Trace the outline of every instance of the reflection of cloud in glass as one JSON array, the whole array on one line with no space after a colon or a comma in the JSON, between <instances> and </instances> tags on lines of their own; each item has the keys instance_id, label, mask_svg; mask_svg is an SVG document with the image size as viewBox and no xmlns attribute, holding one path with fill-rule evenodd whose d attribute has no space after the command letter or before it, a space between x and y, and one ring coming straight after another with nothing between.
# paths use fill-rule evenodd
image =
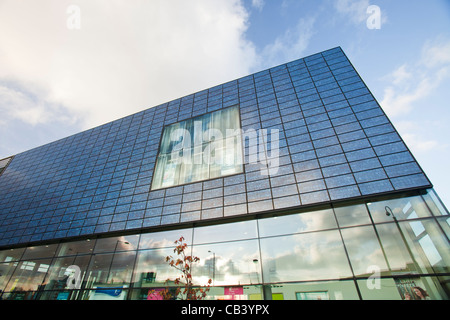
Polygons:
<instances>
[{"instance_id":1,"label":"reflection of cloud in glass","mask_svg":"<svg viewBox=\"0 0 450 320\"><path fill-rule=\"evenodd\" d=\"M260 234L262 237L269 236L294 233L312 231L335 228L337 227L333 212L330 208L325 210L321 210L301 213L300 214L264 219L259 220Z\"/></svg>"},{"instance_id":2,"label":"reflection of cloud in glass","mask_svg":"<svg viewBox=\"0 0 450 320\"><path fill-rule=\"evenodd\" d=\"M150 250L146 250L139 252L137 257L136 266L134 270L133 278L133 282L138 282L147 275L147 273L153 272L156 277L156 283L162 284L168 279L174 280L175 278L179 276L179 272L168 264L166 261L166 257L170 255L176 259L176 253L174 256L173 247L172 248L154 249Z\"/></svg>"},{"instance_id":3,"label":"reflection of cloud in glass","mask_svg":"<svg viewBox=\"0 0 450 320\"><path fill-rule=\"evenodd\" d=\"M382 270L388 270L387 265L377 238L372 226L365 226L363 227L359 227L342 229L341 231L352 266L355 275L364 275L372 272L367 267L375 265Z\"/></svg>"},{"instance_id":4,"label":"reflection of cloud in glass","mask_svg":"<svg viewBox=\"0 0 450 320\"><path fill-rule=\"evenodd\" d=\"M250 240L246 241L240 241L209 245L203 245L194 247L194 251L193 255L200 258L199 264L196 264L193 271L194 281L197 284L205 285L208 279L214 280L214 285L222 285L245 284L260 281L260 274L256 274L260 271L259 262L260 260L259 255L258 244L256 240Z\"/></svg>"},{"instance_id":5,"label":"reflection of cloud in glass","mask_svg":"<svg viewBox=\"0 0 450 320\"><path fill-rule=\"evenodd\" d=\"M314 233L300 234L295 235L264 239L261 240L262 260L263 258L265 281L285 281L315 279L326 279L347 277L352 276L348 263L340 236L338 231L326 231Z\"/></svg>"},{"instance_id":6,"label":"reflection of cloud in glass","mask_svg":"<svg viewBox=\"0 0 450 320\"><path fill-rule=\"evenodd\" d=\"M192 229L187 229L181 230L158 232L152 233L142 235L140 241L139 248L142 249L156 248L175 247L175 241L181 238L179 237L184 237L184 241L189 244L192 238Z\"/></svg>"}]
</instances>

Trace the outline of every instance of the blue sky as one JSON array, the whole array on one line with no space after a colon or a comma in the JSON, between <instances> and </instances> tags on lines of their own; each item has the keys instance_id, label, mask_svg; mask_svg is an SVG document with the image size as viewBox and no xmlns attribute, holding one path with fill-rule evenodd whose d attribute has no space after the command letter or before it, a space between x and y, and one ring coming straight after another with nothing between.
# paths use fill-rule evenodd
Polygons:
<instances>
[{"instance_id":1,"label":"blue sky","mask_svg":"<svg viewBox=\"0 0 450 320\"><path fill-rule=\"evenodd\" d=\"M450 2L442 0L421 1L313 0L160 0L111 1L105 0L62 0L18 1L2 0L0 4L0 140L0 159L209 87L337 46L341 46L389 117L435 186L436 191L448 206L450 202L450 186L448 165L450 157L450 127L447 123L450 118ZM381 8L381 29L369 29L366 23L371 14L366 11L371 4ZM74 4L78 12L67 10ZM79 28L69 23L79 21Z\"/></svg>"}]
</instances>

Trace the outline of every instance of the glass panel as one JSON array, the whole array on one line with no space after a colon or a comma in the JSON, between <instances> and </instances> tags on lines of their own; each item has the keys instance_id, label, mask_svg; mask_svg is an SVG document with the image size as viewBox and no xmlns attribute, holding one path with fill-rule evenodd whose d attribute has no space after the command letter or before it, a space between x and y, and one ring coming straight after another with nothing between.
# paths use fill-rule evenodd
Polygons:
<instances>
[{"instance_id":1,"label":"glass panel","mask_svg":"<svg viewBox=\"0 0 450 320\"><path fill-rule=\"evenodd\" d=\"M81 298L81 291L77 290L60 290L56 291L49 291L39 292L38 295L38 299L41 300L77 300Z\"/></svg>"},{"instance_id":2,"label":"glass panel","mask_svg":"<svg viewBox=\"0 0 450 320\"><path fill-rule=\"evenodd\" d=\"M109 287L105 288L99 288L95 290L87 290L83 291L82 298L82 300L126 300L128 292L128 290L124 289L121 287Z\"/></svg>"},{"instance_id":3,"label":"glass panel","mask_svg":"<svg viewBox=\"0 0 450 320\"><path fill-rule=\"evenodd\" d=\"M92 256L87 274L85 279L85 283L84 288L90 288L105 287L107 283L108 275L111 264L113 258L113 254L96 254Z\"/></svg>"},{"instance_id":4,"label":"glass panel","mask_svg":"<svg viewBox=\"0 0 450 320\"><path fill-rule=\"evenodd\" d=\"M254 284L261 283L261 271L258 240L249 240L247 241L240 241L225 243L202 245L194 246L193 255L200 258L199 263L194 264L193 273L193 277L195 285L207 285L208 280L212 279L212 285L227 285Z\"/></svg>"},{"instance_id":5,"label":"glass panel","mask_svg":"<svg viewBox=\"0 0 450 320\"><path fill-rule=\"evenodd\" d=\"M431 215L426 205L422 200L421 196L417 196L415 197L411 197L370 203L368 203L369 211L375 223L382 222L392 222L394 217L399 220L408 219L413 219L419 217L430 217Z\"/></svg>"},{"instance_id":6,"label":"glass panel","mask_svg":"<svg viewBox=\"0 0 450 320\"><path fill-rule=\"evenodd\" d=\"M258 285L248 285L246 286L238 285L229 287L231 286L222 287L218 286L214 287L211 287L205 299L208 300L263 300L263 290L262 286Z\"/></svg>"},{"instance_id":7,"label":"glass panel","mask_svg":"<svg viewBox=\"0 0 450 320\"><path fill-rule=\"evenodd\" d=\"M226 241L248 239L257 238L257 230L256 221L245 221L243 222L231 223L220 225L216 225L204 227L195 228L194 233L194 244L208 243Z\"/></svg>"},{"instance_id":8,"label":"glass panel","mask_svg":"<svg viewBox=\"0 0 450 320\"><path fill-rule=\"evenodd\" d=\"M179 176L181 165L178 160L172 160L171 154L163 154L158 157L152 186L152 190L160 188L168 187L177 185L179 180Z\"/></svg>"},{"instance_id":9,"label":"glass panel","mask_svg":"<svg viewBox=\"0 0 450 320\"><path fill-rule=\"evenodd\" d=\"M128 235L124 236L114 237L109 238L97 239L94 251L95 253L120 251L135 250L137 249L139 241L139 235Z\"/></svg>"},{"instance_id":10,"label":"glass panel","mask_svg":"<svg viewBox=\"0 0 450 320\"><path fill-rule=\"evenodd\" d=\"M376 229L379 235L382 246L387 258L387 261L392 273L418 272L418 266L414 263L406 245L405 241L403 240L399 231L395 224L383 224L379 225L376 225Z\"/></svg>"},{"instance_id":11,"label":"glass panel","mask_svg":"<svg viewBox=\"0 0 450 320\"><path fill-rule=\"evenodd\" d=\"M11 158L8 158L0 160L0 169L3 169L8 163L10 159Z\"/></svg>"},{"instance_id":12,"label":"glass panel","mask_svg":"<svg viewBox=\"0 0 450 320\"><path fill-rule=\"evenodd\" d=\"M170 154L173 150L175 146L185 143L186 144L190 144L190 140L184 141L183 139L187 137L186 135L183 135L185 129L189 131L189 124L187 129L186 127L187 121L176 123L166 127L163 133L159 152L162 154Z\"/></svg>"},{"instance_id":13,"label":"glass panel","mask_svg":"<svg viewBox=\"0 0 450 320\"><path fill-rule=\"evenodd\" d=\"M336 221L332 210L330 209L308 212L292 215L281 216L272 218L262 219L258 220L259 226L260 237L288 234L311 231L315 231L319 230L337 228Z\"/></svg>"},{"instance_id":14,"label":"glass panel","mask_svg":"<svg viewBox=\"0 0 450 320\"><path fill-rule=\"evenodd\" d=\"M340 227L345 227L358 225L369 224L371 223L369 215L365 204L361 204L359 205L339 207L334 208L334 212L335 212L338 223Z\"/></svg>"},{"instance_id":15,"label":"glass panel","mask_svg":"<svg viewBox=\"0 0 450 320\"><path fill-rule=\"evenodd\" d=\"M130 251L126 252L122 252L114 254L108 277L108 284L117 285L124 288L129 287L129 283L130 283L136 256L136 251Z\"/></svg>"},{"instance_id":16,"label":"glass panel","mask_svg":"<svg viewBox=\"0 0 450 320\"><path fill-rule=\"evenodd\" d=\"M438 279L433 277L403 277L397 278L358 280L357 282L363 299L372 300L447 300L448 296Z\"/></svg>"},{"instance_id":17,"label":"glass panel","mask_svg":"<svg viewBox=\"0 0 450 320\"><path fill-rule=\"evenodd\" d=\"M450 217L439 217L441 218L437 218L437 220L444 231L445 235L446 233L447 238L450 238Z\"/></svg>"},{"instance_id":18,"label":"glass panel","mask_svg":"<svg viewBox=\"0 0 450 320\"><path fill-rule=\"evenodd\" d=\"M113 254L97 254L92 257L87 275L85 287L88 288L96 288L100 290L105 288L110 289L112 288L117 289L121 289L129 287L136 253L135 251L130 251L126 252L122 252Z\"/></svg>"},{"instance_id":19,"label":"glass panel","mask_svg":"<svg viewBox=\"0 0 450 320\"><path fill-rule=\"evenodd\" d=\"M239 108L234 106L168 126L164 130L152 183L152 190L233 174L243 171L242 160L241 132L240 128Z\"/></svg>"},{"instance_id":20,"label":"glass panel","mask_svg":"<svg viewBox=\"0 0 450 320\"><path fill-rule=\"evenodd\" d=\"M250 286L238 286L226 287L220 286L214 287L210 287L210 290L205 298L207 300L262 300L263 298L262 286L254 285ZM131 295L131 300L152 300L151 292L156 289L148 288L138 289L132 290Z\"/></svg>"},{"instance_id":21,"label":"glass panel","mask_svg":"<svg viewBox=\"0 0 450 320\"><path fill-rule=\"evenodd\" d=\"M39 289L51 263L51 259L40 259L42 260L24 261L19 262L15 270L13 275L7 285L5 291L15 291L19 292L30 291L35 291Z\"/></svg>"},{"instance_id":22,"label":"glass panel","mask_svg":"<svg viewBox=\"0 0 450 320\"><path fill-rule=\"evenodd\" d=\"M19 260L22 256L26 248L20 248L18 249L12 249L0 251L0 262L4 262L15 261Z\"/></svg>"},{"instance_id":23,"label":"glass panel","mask_svg":"<svg viewBox=\"0 0 450 320\"><path fill-rule=\"evenodd\" d=\"M3 292L11 276L14 272L16 267L19 264L16 262L12 262L8 263L1 263L0 266L0 294Z\"/></svg>"},{"instance_id":24,"label":"glass panel","mask_svg":"<svg viewBox=\"0 0 450 320\"><path fill-rule=\"evenodd\" d=\"M355 276L370 275L374 267L378 270L383 271L388 270L381 248L373 228L372 226L366 226L364 227L358 227L342 229L341 232L349 256L353 271Z\"/></svg>"},{"instance_id":25,"label":"glass panel","mask_svg":"<svg viewBox=\"0 0 450 320\"><path fill-rule=\"evenodd\" d=\"M270 286L272 297L276 296L279 300L281 298L284 300L355 300L359 299L355 285L353 281L322 281L320 282L292 283L284 283Z\"/></svg>"},{"instance_id":26,"label":"glass panel","mask_svg":"<svg viewBox=\"0 0 450 320\"><path fill-rule=\"evenodd\" d=\"M166 257L174 255L173 247L171 248L155 249L139 251L137 255L136 265L133 274L133 287L166 287L166 280L170 279L173 281L168 283L173 285L174 279L180 276L180 273L166 262ZM186 251L190 253L190 248Z\"/></svg>"},{"instance_id":27,"label":"glass panel","mask_svg":"<svg viewBox=\"0 0 450 320\"><path fill-rule=\"evenodd\" d=\"M416 235L418 229L417 225L406 222L377 225L376 228L379 234L382 245L387 257L389 265L393 273L415 272L418 273L442 272L448 272L449 265L448 240L440 230L435 222L430 220L423 220L419 222L422 224L421 228L422 232Z\"/></svg>"},{"instance_id":28,"label":"glass panel","mask_svg":"<svg viewBox=\"0 0 450 320\"><path fill-rule=\"evenodd\" d=\"M336 229L332 231L327 231L261 239L261 247L264 277L265 282L294 281L328 279L335 279L352 276L352 275L344 249L340 234Z\"/></svg>"},{"instance_id":29,"label":"glass panel","mask_svg":"<svg viewBox=\"0 0 450 320\"><path fill-rule=\"evenodd\" d=\"M169 247L173 248L176 240L180 239L180 237L184 237L186 243L190 243L192 238L192 229L181 229L183 230L178 230L158 232L145 234L142 234L140 240L139 249L162 248Z\"/></svg>"},{"instance_id":30,"label":"glass panel","mask_svg":"<svg viewBox=\"0 0 450 320\"><path fill-rule=\"evenodd\" d=\"M426 266L431 266L434 272L439 273L446 273L450 271L450 252L448 249L448 240L434 220L423 220L421 221L400 223L406 235L407 233L407 239L412 242L415 248L415 251Z\"/></svg>"},{"instance_id":31,"label":"glass panel","mask_svg":"<svg viewBox=\"0 0 450 320\"><path fill-rule=\"evenodd\" d=\"M57 244L53 244L51 245L35 246L27 248L22 258L23 259L32 259L41 258L52 257L56 254L55 253L58 246Z\"/></svg>"},{"instance_id":32,"label":"glass panel","mask_svg":"<svg viewBox=\"0 0 450 320\"><path fill-rule=\"evenodd\" d=\"M448 215L448 211L445 207L440 199L433 189L429 189L431 190L428 190L427 194L423 196L424 199L432 212L435 216Z\"/></svg>"},{"instance_id":33,"label":"glass panel","mask_svg":"<svg viewBox=\"0 0 450 320\"><path fill-rule=\"evenodd\" d=\"M1 296L2 300L36 300L37 296L38 298L38 293L34 291L15 291L13 292L6 292Z\"/></svg>"},{"instance_id":34,"label":"glass panel","mask_svg":"<svg viewBox=\"0 0 450 320\"><path fill-rule=\"evenodd\" d=\"M57 256L66 256L84 254L91 254L95 245L95 240L81 240L83 241L70 242L61 244L59 248L58 249Z\"/></svg>"},{"instance_id":35,"label":"glass panel","mask_svg":"<svg viewBox=\"0 0 450 320\"><path fill-rule=\"evenodd\" d=\"M44 281L43 286L44 290L53 290L66 289L68 288L67 281L69 280L69 276L74 275L76 276L71 279L76 281L73 281L70 287L73 289L80 289L83 280L91 257L87 255L82 256L61 258L54 259L49 269L49 271ZM80 274L75 274L75 268L70 266L77 266L80 270Z\"/></svg>"}]
</instances>

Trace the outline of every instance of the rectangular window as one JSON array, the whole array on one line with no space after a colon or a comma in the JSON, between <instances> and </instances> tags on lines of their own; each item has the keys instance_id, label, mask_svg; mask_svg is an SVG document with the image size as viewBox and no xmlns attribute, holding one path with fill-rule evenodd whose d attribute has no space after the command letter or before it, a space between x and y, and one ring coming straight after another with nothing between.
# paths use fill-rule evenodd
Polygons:
<instances>
[{"instance_id":1,"label":"rectangular window","mask_svg":"<svg viewBox=\"0 0 450 320\"><path fill-rule=\"evenodd\" d=\"M1 159L0 162L0 174L5 170L12 158L13 157L8 157L10 158Z\"/></svg>"},{"instance_id":2,"label":"rectangular window","mask_svg":"<svg viewBox=\"0 0 450 320\"><path fill-rule=\"evenodd\" d=\"M164 128L152 183L152 190L180 185L229 175L243 172L243 161L239 110L237 105L170 125Z\"/></svg>"}]
</instances>

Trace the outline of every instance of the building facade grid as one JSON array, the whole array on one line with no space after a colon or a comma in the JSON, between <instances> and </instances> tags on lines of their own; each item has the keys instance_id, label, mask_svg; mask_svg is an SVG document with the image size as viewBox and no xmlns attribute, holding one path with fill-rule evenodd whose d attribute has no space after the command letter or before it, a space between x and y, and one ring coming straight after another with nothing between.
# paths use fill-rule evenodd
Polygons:
<instances>
[{"instance_id":1,"label":"building facade grid","mask_svg":"<svg viewBox=\"0 0 450 320\"><path fill-rule=\"evenodd\" d=\"M335 48L189 95L92 129L16 155L0 177L0 246L16 245L81 236L85 236L163 226L302 207L386 193L433 187L420 167L342 50ZM226 177L158 190L149 191L161 136L164 126L234 105L239 105L242 130L279 129L279 167L277 173L267 176L261 175L273 150L269 141L259 147L268 147L264 152L258 151L258 163L244 162L244 173ZM254 151L249 145L249 138L243 141L246 160Z\"/></svg>"}]
</instances>

